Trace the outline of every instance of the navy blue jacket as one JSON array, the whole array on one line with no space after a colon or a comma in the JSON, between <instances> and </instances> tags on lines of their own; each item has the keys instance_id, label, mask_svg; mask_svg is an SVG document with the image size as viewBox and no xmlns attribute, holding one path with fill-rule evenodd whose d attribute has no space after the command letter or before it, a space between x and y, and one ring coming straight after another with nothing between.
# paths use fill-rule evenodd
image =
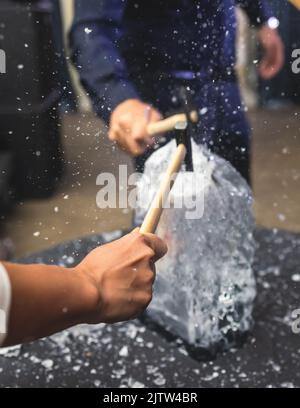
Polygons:
<instances>
[{"instance_id":1,"label":"navy blue jacket","mask_svg":"<svg viewBox=\"0 0 300 408\"><path fill-rule=\"evenodd\" d=\"M73 61L79 72L82 83L90 96L95 110L103 119L108 120L111 112L118 104L129 98L138 98L141 94L134 78L140 78L141 83L152 78L154 73L160 72L167 73L172 70L189 70L205 72L211 78L218 76L224 77L234 70L235 58L235 33L236 27L235 6L239 5L246 11L252 24L258 25L263 23L272 15L264 0L132 0L75 0L75 17L70 36Z\"/></svg>"}]
</instances>

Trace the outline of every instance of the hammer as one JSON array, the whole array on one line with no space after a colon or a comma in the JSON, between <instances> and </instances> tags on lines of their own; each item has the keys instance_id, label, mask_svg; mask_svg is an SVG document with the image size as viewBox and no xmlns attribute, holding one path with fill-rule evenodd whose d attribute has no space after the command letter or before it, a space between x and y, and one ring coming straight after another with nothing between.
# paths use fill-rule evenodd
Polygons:
<instances>
[{"instance_id":1,"label":"hammer","mask_svg":"<svg viewBox=\"0 0 300 408\"><path fill-rule=\"evenodd\" d=\"M184 161L185 163L186 171L193 171L193 166L191 144L191 138L189 132L190 124L195 124L198 120L198 115L196 111L178 114L155 123L149 124L147 130L149 135L152 136L165 132L175 130L176 132L177 149L171 159L159 188L145 218L140 230L142 234L155 232L170 192L174 184L179 171Z\"/></svg>"}]
</instances>

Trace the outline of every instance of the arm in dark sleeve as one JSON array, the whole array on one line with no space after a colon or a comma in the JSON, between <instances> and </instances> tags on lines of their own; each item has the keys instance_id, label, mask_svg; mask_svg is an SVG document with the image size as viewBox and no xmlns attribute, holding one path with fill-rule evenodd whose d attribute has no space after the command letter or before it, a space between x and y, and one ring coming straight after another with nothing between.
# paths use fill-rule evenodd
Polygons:
<instances>
[{"instance_id":1,"label":"arm in dark sleeve","mask_svg":"<svg viewBox=\"0 0 300 408\"><path fill-rule=\"evenodd\" d=\"M111 113L118 104L130 98L138 98L137 92L134 87L129 81L126 66L118 51L118 41L120 37L122 28L122 20L127 1L117 0L75 0L75 15L73 24L70 35L70 42L73 62L79 72L81 82L91 98L94 109L99 116L108 121Z\"/></svg>"},{"instance_id":2,"label":"arm in dark sleeve","mask_svg":"<svg viewBox=\"0 0 300 408\"><path fill-rule=\"evenodd\" d=\"M240 6L246 13L248 16L251 24L255 26L259 26L265 23L270 17L274 16L274 15L271 8L267 2L268 1L262 0L235 0L236 5Z\"/></svg>"}]
</instances>

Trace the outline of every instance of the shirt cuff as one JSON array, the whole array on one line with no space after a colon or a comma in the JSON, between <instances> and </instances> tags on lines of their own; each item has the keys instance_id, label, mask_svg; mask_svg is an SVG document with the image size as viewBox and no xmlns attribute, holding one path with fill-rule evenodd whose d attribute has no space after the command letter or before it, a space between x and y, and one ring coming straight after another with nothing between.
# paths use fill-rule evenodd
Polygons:
<instances>
[{"instance_id":1,"label":"shirt cuff","mask_svg":"<svg viewBox=\"0 0 300 408\"><path fill-rule=\"evenodd\" d=\"M106 103L101 104L101 102L95 104L94 108L97 114L107 123L109 123L110 117L114 109L121 103L129 99L140 99L139 95L135 88L129 81L125 80L113 80L107 85L107 91L105 95L100 99Z\"/></svg>"},{"instance_id":2,"label":"shirt cuff","mask_svg":"<svg viewBox=\"0 0 300 408\"><path fill-rule=\"evenodd\" d=\"M9 312L11 301L11 286L10 281L8 275L4 267L0 262L0 346L2 345L6 337L7 333L8 324L9 316Z\"/></svg>"}]
</instances>

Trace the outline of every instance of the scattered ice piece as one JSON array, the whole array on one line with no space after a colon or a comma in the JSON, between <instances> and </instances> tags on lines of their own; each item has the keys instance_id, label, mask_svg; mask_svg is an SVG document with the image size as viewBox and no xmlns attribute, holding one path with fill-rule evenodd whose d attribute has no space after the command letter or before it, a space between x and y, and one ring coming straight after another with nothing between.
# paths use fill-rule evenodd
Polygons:
<instances>
[{"instance_id":1,"label":"scattered ice piece","mask_svg":"<svg viewBox=\"0 0 300 408\"><path fill-rule=\"evenodd\" d=\"M184 347L180 347L178 350L180 353L186 356L188 356L188 352L187 351Z\"/></svg>"},{"instance_id":2,"label":"scattered ice piece","mask_svg":"<svg viewBox=\"0 0 300 408\"><path fill-rule=\"evenodd\" d=\"M85 33L89 35L91 32L92 34L92 29L90 29L87 27L84 29Z\"/></svg>"},{"instance_id":3,"label":"scattered ice piece","mask_svg":"<svg viewBox=\"0 0 300 408\"><path fill-rule=\"evenodd\" d=\"M300 282L300 274L293 274L291 280L292 278L292 281L296 282Z\"/></svg>"},{"instance_id":4,"label":"scattered ice piece","mask_svg":"<svg viewBox=\"0 0 300 408\"><path fill-rule=\"evenodd\" d=\"M21 350L21 346L18 345L18 346L9 347L5 348L0 348L0 356L3 356L9 358L14 357L18 357L20 354Z\"/></svg>"},{"instance_id":5,"label":"scattered ice piece","mask_svg":"<svg viewBox=\"0 0 300 408\"><path fill-rule=\"evenodd\" d=\"M54 364L53 360L49 359L46 359L42 361L41 364L44 368L48 369L52 369L52 368Z\"/></svg>"},{"instance_id":6,"label":"scattered ice piece","mask_svg":"<svg viewBox=\"0 0 300 408\"><path fill-rule=\"evenodd\" d=\"M278 28L280 23L278 19L275 17L270 17L267 22L268 26L272 29L276 29Z\"/></svg>"},{"instance_id":7,"label":"scattered ice piece","mask_svg":"<svg viewBox=\"0 0 300 408\"><path fill-rule=\"evenodd\" d=\"M279 276L280 274L280 267L276 266L270 266L265 269L258 272L258 275L263 277L269 274L273 274L275 276Z\"/></svg>"},{"instance_id":8,"label":"scattered ice piece","mask_svg":"<svg viewBox=\"0 0 300 408\"><path fill-rule=\"evenodd\" d=\"M138 332L138 330L136 326L132 324L128 324L128 328L126 334L129 338L134 339L136 336Z\"/></svg>"},{"instance_id":9,"label":"scattered ice piece","mask_svg":"<svg viewBox=\"0 0 300 408\"><path fill-rule=\"evenodd\" d=\"M74 263L75 262L74 257L70 256L68 258L67 256L66 262L69 266L70 265Z\"/></svg>"},{"instance_id":10,"label":"scattered ice piece","mask_svg":"<svg viewBox=\"0 0 300 408\"><path fill-rule=\"evenodd\" d=\"M73 368L73 371L78 372L80 371L81 366L79 365L75 365L77 366L73 366L72 370Z\"/></svg>"},{"instance_id":11,"label":"scattered ice piece","mask_svg":"<svg viewBox=\"0 0 300 408\"><path fill-rule=\"evenodd\" d=\"M29 358L31 362L33 362L35 364L42 362L40 361L42 360L36 357L37 356L31 355L33 356L29 356L31 357Z\"/></svg>"},{"instance_id":12,"label":"scattered ice piece","mask_svg":"<svg viewBox=\"0 0 300 408\"><path fill-rule=\"evenodd\" d=\"M128 388L145 388L145 385L142 383L131 378L129 378L128 381Z\"/></svg>"},{"instance_id":13,"label":"scattered ice piece","mask_svg":"<svg viewBox=\"0 0 300 408\"><path fill-rule=\"evenodd\" d=\"M208 376L203 378L203 381L211 381L219 376L219 373L217 372L212 373L210 376Z\"/></svg>"},{"instance_id":14,"label":"scattered ice piece","mask_svg":"<svg viewBox=\"0 0 300 408\"><path fill-rule=\"evenodd\" d=\"M289 382L283 382L280 386L280 387L285 388L295 388L295 385L293 383Z\"/></svg>"},{"instance_id":15,"label":"scattered ice piece","mask_svg":"<svg viewBox=\"0 0 300 408\"><path fill-rule=\"evenodd\" d=\"M115 231L111 232L103 233L102 236L106 242L109 242L117 239L121 237L122 235L122 231Z\"/></svg>"},{"instance_id":16,"label":"scattered ice piece","mask_svg":"<svg viewBox=\"0 0 300 408\"><path fill-rule=\"evenodd\" d=\"M104 344L108 344L112 342L112 340L111 336L107 336L103 338L102 337L101 342Z\"/></svg>"},{"instance_id":17,"label":"scattered ice piece","mask_svg":"<svg viewBox=\"0 0 300 408\"><path fill-rule=\"evenodd\" d=\"M146 367L146 370L147 374L151 374L149 375L156 373L158 369L159 368L151 365L150 365Z\"/></svg>"},{"instance_id":18,"label":"scattered ice piece","mask_svg":"<svg viewBox=\"0 0 300 408\"><path fill-rule=\"evenodd\" d=\"M126 369L127 368L123 367L122 368L118 370L114 369L112 372L112 374L115 378L119 379L126 374Z\"/></svg>"},{"instance_id":19,"label":"scattered ice piece","mask_svg":"<svg viewBox=\"0 0 300 408\"><path fill-rule=\"evenodd\" d=\"M128 347L126 346L124 346L120 349L119 354L121 357L128 357L129 353L128 351Z\"/></svg>"},{"instance_id":20,"label":"scattered ice piece","mask_svg":"<svg viewBox=\"0 0 300 408\"><path fill-rule=\"evenodd\" d=\"M40 236L40 232L38 231L37 231L33 233L34 238L35 237L39 237Z\"/></svg>"},{"instance_id":21,"label":"scattered ice piece","mask_svg":"<svg viewBox=\"0 0 300 408\"><path fill-rule=\"evenodd\" d=\"M71 355L66 355L64 358L64 359L67 363L71 363L72 360Z\"/></svg>"},{"instance_id":22,"label":"scattered ice piece","mask_svg":"<svg viewBox=\"0 0 300 408\"><path fill-rule=\"evenodd\" d=\"M281 369L280 365L275 363L273 360L269 360L268 363L272 368L275 372L280 372L281 370Z\"/></svg>"},{"instance_id":23,"label":"scattered ice piece","mask_svg":"<svg viewBox=\"0 0 300 408\"><path fill-rule=\"evenodd\" d=\"M164 386L166 383L166 379L161 375L163 374L158 374L158 375L153 381L154 384L158 386Z\"/></svg>"}]
</instances>

